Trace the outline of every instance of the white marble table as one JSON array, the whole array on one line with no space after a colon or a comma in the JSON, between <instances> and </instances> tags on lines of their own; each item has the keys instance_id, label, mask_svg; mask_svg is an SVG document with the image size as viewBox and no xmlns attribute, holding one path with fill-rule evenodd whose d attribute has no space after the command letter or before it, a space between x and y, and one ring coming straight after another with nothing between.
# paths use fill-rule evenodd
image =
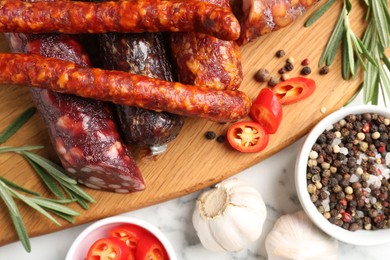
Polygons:
<instances>
[{"instance_id":1,"label":"white marble table","mask_svg":"<svg viewBox=\"0 0 390 260\"><path fill-rule=\"evenodd\" d=\"M294 172L295 159L303 140L302 139L264 161L234 176L247 181L261 193L267 206L267 216L262 235L258 241L254 242L241 252L232 254L226 253L216 253L208 251L201 245L193 227L191 219L196 199L200 192L192 194L157 205L127 213L123 215L141 218L159 227L172 243L179 260L197 260L202 259L225 260L231 259L244 260L267 259L264 242L265 238L276 220L281 215L298 211L301 207L295 191ZM26 253L19 242L0 247L0 259L31 260L59 260L64 259L68 249L73 241L82 230L90 224L87 224L31 239L32 253ZM339 242L339 260L381 260L390 259L390 244L377 246L359 247ZM360 104L358 100L351 105Z\"/></svg>"}]
</instances>

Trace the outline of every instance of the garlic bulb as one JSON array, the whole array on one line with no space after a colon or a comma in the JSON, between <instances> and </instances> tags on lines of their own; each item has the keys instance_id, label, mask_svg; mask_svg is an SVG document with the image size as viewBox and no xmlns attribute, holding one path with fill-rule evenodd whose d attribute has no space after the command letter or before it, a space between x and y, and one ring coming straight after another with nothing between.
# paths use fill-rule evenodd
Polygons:
<instances>
[{"instance_id":1,"label":"garlic bulb","mask_svg":"<svg viewBox=\"0 0 390 260\"><path fill-rule=\"evenodd\" d=\"M197 200L195 210L193 214L193 225L203 246L208 249L214 251L225 251L234 252L242 249L251 242L255 241L260 237L266 216L266 207L260 193L254 188L249 186L243 181L236 178L225 180L218 184L213 189L203 192Z\"/></svg>"},{"instance_id":2,"label":"garlic bulb","mask_svg":"<svg viewBox=\"0 0 390 260\"><path fill-rule=\"evenodd\" d=\"M277 220L273 228L267 236L265 242L266 249L268 256L268 260L285 260L289 259L294 260L315 260L328 260L337 259L338 241L323 232L313 224L304 211L299 211L295 213L284 215Z\"/></svg>"}]
</instances>

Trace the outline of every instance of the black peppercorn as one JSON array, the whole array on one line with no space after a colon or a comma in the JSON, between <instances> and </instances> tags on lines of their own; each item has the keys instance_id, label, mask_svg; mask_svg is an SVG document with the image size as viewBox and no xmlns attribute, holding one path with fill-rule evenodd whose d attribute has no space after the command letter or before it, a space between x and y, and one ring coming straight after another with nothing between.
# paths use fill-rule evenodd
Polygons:
<instances>
[{"instance_id":1,"label":"black peppercorn","mask_svg":"<svg viewBox=\"0 0 390 260\"><path fill-rule=\"evenodd\" d=\"M301 75L309 75L311 72L311 68L308 66L304 66L306 67L303 67L301 71Z\"/></svg>"},{"instance_id":2,"label":"black peppercorn","mask_svg":"<svg viewBox=\"0 0 390 260\"><path fill-rule=\"evenodd\" d=\"M284 67L285 70L288 71L292 71L294 69L294 65L291 63L289 62L288 61Z\"/></svg>"},{"instance_id":3,"label":"black peppercorn","mask_svg":"<svg viewBox=\"0 0 390 260\"><path fill-rule=\"evenodd\" d=\"M205 135L206 138L210 140L214 139L215 137L216 139L216 135L215 132L211 131L207 131Z\"/></svg>"},{"instance_id":4,"label":"black peppercorn","mask_svg":"<svg viewBox=\"0 0 390 260\"><path fill-rule=\"evenodd\" d=\"M218 143L223 143L226 139L227 138L223 135L219 135L216 140Z\"/></svg>"},{"instance_id":5,"label":"black peppercorn","mask_svg":"<svg viewBox=\"0 0 390 260\"><path fill-rule=\"evenodd\" d=\"M269 71L266 69L263 68L259 69L255 75L255 79L260 82L264 82L269 81L271 77Z\"/></svg>"},{"instance_id":6,"label":"black peppercorn","mask_svg":"<svg viewBox=\"0 0 390 260\"><path fill-rule=\"evenodd\" d=\"M285 51L283 50L278 50L275 55L276 55L276 57L280 58L284 56L285 56Z\"/></svg>"},{"instance_id":7,"label":"black peppercorn","mask_svg":"<svg viewBox=\"0 0 390 260\"><path fill-rule=\"evenodd\" d=\"M329 67L327 66L325 66L321 68L319 72L321 76L322 75L325 75L329 73Z\"/></svg>"}]
</instances>

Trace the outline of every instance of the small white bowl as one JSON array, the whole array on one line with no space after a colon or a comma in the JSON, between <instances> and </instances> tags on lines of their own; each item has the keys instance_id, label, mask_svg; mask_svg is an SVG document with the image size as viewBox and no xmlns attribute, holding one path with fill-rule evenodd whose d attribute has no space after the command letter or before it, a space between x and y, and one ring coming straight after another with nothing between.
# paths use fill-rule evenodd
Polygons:
<instances>
[{"instance_id":1,"label":"small white bowl","mask_svg":"<svg viewBox=\"0 0 390 260\"><path fill-rule=\"evenodd\" d=\"M177 260L175 253L171 244L162 232L157 228L149 223L142 220L130 217L122 216L117 216L115 217L111 217L100 220L92 224L82 231L72 244L66 256L65 260L84 260L91 245L97 240L104 237L107 237L108 232L113 228L119 225L124 224L132 224L137 225L147 230L159 239L166 250L170 259L171 260Z\"/></svg>"},{"instance_id":2,"label":"small white bowl","mask_svg":"<svg viewBox=\"0 0 390 260\"><path fill-rule=\"evenodd\" d=\"M343 242L354 245L369 246L390 243L390 228L372 231L368 230L349 231L329 222L317 209L313 202L311 201L310 196L307 190L307 184L306 175L307 163L311 149L319 136L327 127L351 114L376 113L390 118L390 109L378 106L364 105L360 105L358 106L344 107L332 113L320 121L311 131L307 136L298 155L295 167L295 183L298 196L301 204L304 210L313 222L322 230L329 235Z\"/></svg>"}]
</instances>

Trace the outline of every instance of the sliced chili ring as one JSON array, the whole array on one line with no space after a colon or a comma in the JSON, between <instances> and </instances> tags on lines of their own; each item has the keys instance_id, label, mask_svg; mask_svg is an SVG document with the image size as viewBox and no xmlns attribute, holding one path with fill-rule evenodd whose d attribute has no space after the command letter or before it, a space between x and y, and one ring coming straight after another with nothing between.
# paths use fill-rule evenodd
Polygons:
<instances>
[{"instance_id":1,"label":"sliced chili ring","mask_svg":"<svg viewBox=\"0 0 390 260\"><path fill-rule=\"evenodd\" d=\"M269 141L269 136L264 129L259 123L251 121L241 121L243 122L238 122L231 125L228 130L227 134L227 138L230 145L235 149L242 152L258 152L263 150L267 145Z\"/></svg>"},{"instance_id":2,"label":"sliced chili ring","mask_svg":"<svg viewBox=\"0 0 390 260\"><path fill-rule=\"evenodd\" d=\"M315 91L316 87L315 81L309 78L303 77L295 77L279 83L273 87L273 91L281 104L285 105L294 103L304 99L311 95Z\"/></svg>"}]
</instances>

